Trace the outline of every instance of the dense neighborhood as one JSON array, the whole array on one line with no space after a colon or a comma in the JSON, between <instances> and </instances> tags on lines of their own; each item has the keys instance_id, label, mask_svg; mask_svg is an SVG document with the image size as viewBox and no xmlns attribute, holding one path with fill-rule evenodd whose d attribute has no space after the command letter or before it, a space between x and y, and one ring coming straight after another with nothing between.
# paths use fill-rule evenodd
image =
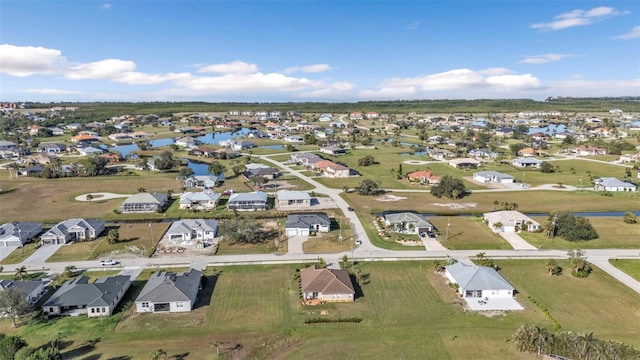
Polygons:
<instances>
[{"instance_id":1,"label":"dense neighborhood","mask_svg":"<svg viewBox=\"0 0 640 360\"><path fill-rule=\"evenodd\" d=\"M4 103L0 147L0 306L10 327L35 320L53 324L85 318L111 318L126 331L147 324L202 326L204 316L226 316L219 303L230 300L248 308L241 313L284 312L308 325L360 326L392 306L419 312L423 300L393 305L406 292L425 287L444 313L475 314L484 325L510 318L509 335L529 329L522 324L573 322L552 306L546 293L558 286L582 288L576 280L592 281L604 289L620 281L622 303L629 308L638 305L640 279L621 264L639 259L640 112L526 110L503 112L379 112L366 108L337 112L255 108L132 115L121 113L101 118L82 115L83 105L43 107L32 104ZM603 340L629 343L628 353L638 357L637 329L614 330L613 324L605 325ZM245 357L229 343L207 346L215 353L225 346L228 358L253 358L258 346L253 344ZM568 331L593 331L583 323L566 326ZM251 326L261 329L272 315L262 315ZM3 297L15 291L19 296L8 306ZM225 334L250 330L236 323ZM282 302L269 310L253 303ZM501 351L514 351L511 344L501 344ZM168 320L158 313L181 316Z\"/></svg>"}]
</instances>

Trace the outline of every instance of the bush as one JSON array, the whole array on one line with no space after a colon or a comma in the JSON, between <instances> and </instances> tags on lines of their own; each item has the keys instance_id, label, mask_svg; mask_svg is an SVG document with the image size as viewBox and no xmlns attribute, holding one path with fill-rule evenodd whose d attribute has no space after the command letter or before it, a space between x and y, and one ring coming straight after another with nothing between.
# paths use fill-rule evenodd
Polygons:
<instances>
[{"instance_id":1,"label":"bush","mask_svg":"<svg viewBox=\"0 0 640 360\"><path fill-rule=\"evenodd\" d=\"M360 318L354 317L351 317L347 318L309 318L305 319L304 323L307 324L328 323L359 323L364 319Z\"/></svg>"},{"instance_id":2,"label":"bush","mask_svg":"<svg viewBox=\"0 0 640 360\"><path fill-rule=\"evenodd\" d=\"M568 241L586 241L598 238L598 234L592 226L587 218L567 213L551 213L549 220L551 222L555 222L555 226L554 231L556 236L559 236Z\"/></svg>"}]
</instances>

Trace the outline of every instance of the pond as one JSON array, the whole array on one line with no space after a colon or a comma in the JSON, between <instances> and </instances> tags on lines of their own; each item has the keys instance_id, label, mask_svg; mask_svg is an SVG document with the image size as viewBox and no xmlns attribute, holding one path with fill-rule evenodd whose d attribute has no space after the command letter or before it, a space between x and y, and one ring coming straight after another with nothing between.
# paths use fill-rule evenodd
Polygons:
<instances>
[{"instance_id":1,"label":"pond","mask_svg":"<svg viewBox=\"0 0 640 360\"><path fill-rule=\"evenodd\" d=\"M210 174L208 170L209 164L189 159L180 159L184 161L187 160L188 165L187 166L191 169L193 170L194 174L200 176L204 175L208 175Z\"/></svg>"},{"instance_id":2,"label":"pond","mask_svg":"<svg viewBox=\"0 0 640 360\"><path fill-rule=\"evenodd\" d=\"M282 150L284 149L284 145L259 145L261 146L257 146L257 148L262 148L276 150Z\"/></svg>"}]
</instances>

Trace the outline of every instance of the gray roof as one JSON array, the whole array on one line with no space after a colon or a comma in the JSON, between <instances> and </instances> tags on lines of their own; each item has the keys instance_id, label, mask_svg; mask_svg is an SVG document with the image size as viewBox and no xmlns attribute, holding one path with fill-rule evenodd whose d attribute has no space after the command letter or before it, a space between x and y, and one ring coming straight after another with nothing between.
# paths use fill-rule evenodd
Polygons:
<instances>
[{"instance_id":1,"label":"gray roof","mask_svg":"<svg viewBox=\"0 0 640 360\"><path fill-rule=\"evenodd\" d=\"M266 203L267 201L267 194L266 192L258 191L254 191L256 192L242 193L235 193L230 196L228 203L244 201L260 201Z\"/></svg>"},{"instance_id":2,"label":"gray roof","mask_svg":"<svg viewBox=\"0 0 640 360\"><path fill-rule=\"evenodd\" d=\"M523 164L533 164L538 165L542 163L542 161L537 159L531 158L517 158L513 160L513 162Z\"/></svg>"},{"instance_id":3,"label":"gray roof","mask_svg":"<svg viewBox=\"0 0 640 360\"><path fill-rule=\"evenodd\" d=\"M409 212L401 212L399 213L386 213L383 215L385 220L391 224L396 223L414 223L416 227L430 227L434 226L428 221L421 216L417 214Z\"/></svg>"},{"instance_id":4,"label":"gray roof","mask_svg":"<svg viewBox=\"0 0 640 360\"><path fill-rule=\"evenodd\" d=\"M328 216L324 213L300 213L296 214L289 214L285 226L287 228L308 228L312 226L317 224L322 225L330 225L330 220Z\"/></svg>"},{"instance_id":5,"label":"gray roof","mask_svg":"<svg viewBox=\"0 0 640 360\"><path fill-rule=\"evenodd\" d=\"M247 163L249 164L245 164L245 168L248 170L263 168L270 168L270 166L264 164L258 163Z\"/></svg>"},{"instance_id":6,"label":"gray roof","mask_svg":"<svg viewBox=\"0 0 640 360\"><path fill-rule=\"evenodd\" d=\"M304 191L295 191L283 189L276 192L277 196L279 200L310 200L311 198L310 194L308 192Z\"/></svg>"},{"instance_id":7,"label":"gray roof","mask_svg":"<svg viewBox=\"0 0 640 360\"><path fill-rule=\"evenodd\" d=\"M203 275L201 271L191 269L187 272L177 274L172 272L160 272L154 273L144 286L135 302L161 302L188 301L195 302L201 279Z\"/></svg>"},{"instance_id":8,"label":"gray roof","mask_svg":"<svg viewBox=\"0 0 640 360\"><path fill-rule=\"evenodd\" d=\"M636 188L636 185L632 184L628 182L625 182L613 177L604 177L595 180L593 181L597 184L604 187L629 188Z\"/></svg>"},{"instance_id":9,"label":"gray roof","mask_svg":"<svg viewBox=\"0 0 640 360\"><path fill-rule=\"evenodd\" d=\"M0 147L7 147L16 146L16 143L10 142L11 141L0 140Z\"/></svg>"},{"instance_id":10,"label":"gray roof","mask_svg":"<svg viewBox=\"0 0 640 360\"><path fill-rule=\"evenodd\" d=\"M10 237L14 236L19 237L25 237L29 234L36 229L42 229L42 223L32 222L11 222L0 225L0 240Z\"/></svg>"},{"instance_id":11,"label":"gray roof","mask_svg":"<svg viewBox=\"0 0 640 360\"><path fill-rule=\"evenodd\" d=\"M68 233L68 229L76 226L80 227L94 231L99 227L104 227L104 221L97 219L88 219L79 218L75 219L68 219L57 224L49 230L40 237L45 237L49 235L64 236Z\"/></svg>"},{"instance_id":12,"label":"gray roof","mask_svg":"<svg viewBox=\"0 0 640 360\"><path fill-rule=\"evenodd\" d=\"M484 177L493 177L505 179L506 178L514 178L513 176L495 171L480 171L473 174L476 175Z\"/></svg>"},{"instance_id":13,"label":"gray roof","mask_svg":"<svg viewBox=\"0 0 640 360\"><path fill-rule=\"evenodd\" d=\"M6 279L3 280L0 280L0 290L2 290L13 287L18 289L26 295L30 294L44 284L42 281L17 281Z\"/></svg>"},{"instance_id":14,"label":"gray roof","mask_svg":"<svg viewBox=\"0 0 640 360\"><path fill-rule=\"evenodd\" d=\"M161 205L167 202L168 198L167 194L159 193L150 193L142 192L133 195L127 198L122 204L137 203L153 203Z\"/></svg>"},{"instance_id":15,"label":"gray roof","mask_svg":"<svg viewBox=\"0 0 640 360\"><path fill-rule=\"evenodd\" d=\"M65 282L43 306L44 307L56 306L60 307L67 306L85 306L89 307L102 306L109 306L124 287L127 287L130 282L130 277L127 275L120 275L116 276L96 279L93 283L89 283L89 278L85 276L81 276Z\"/></svg>"},{"instance_id":16,"label":"gray roof","mask_svg":"<svg viewBox=\"0 0 640 360\"><path fill-rule=\"evenodd\" d=\"M458 262L454 264L446 267L446 271L452 276L455 281L462 289L475 290L514 290L513 286L506 281L496 270L490 267L464 264L465 263Z\"/></svg>"},{"instance_id":17,"label":"gray roof","mask_svg":"<svg viewBox=\"0 0 640 360\"><path fill-rule=\"evenodd\" d=\"M215 234L217 230L218 224L218 220L206 219L184 219L182 220L178 220L173 222L171 226L167 231L167 235L174 234L179 234L190 233L197 230L207 231L211 231Z\"/></svg>"},{"instance_id":18,"label":"gray roof","mask_svg":"<svg viewBox=\"0 0 640 360\"><path fill-rule=\"evenodd\" d=\"M278 173L278 170L273 168L251 168L253 169L248 169L246 173L245 174L246 177L256 176L273 175Z\"/></svg>"},{"instance_id":19,"label":"gray roof","mask_svg":"<svg viewBox=\"0 0 640 360\"><path fill-rule=\"evenodd\" d=\"M193 202L206 201L216 201L220 198L221 194L213 192L207 191L201 192L186 192L180 195L180 204L189 204Z\"/></svg>"}]
</instances>

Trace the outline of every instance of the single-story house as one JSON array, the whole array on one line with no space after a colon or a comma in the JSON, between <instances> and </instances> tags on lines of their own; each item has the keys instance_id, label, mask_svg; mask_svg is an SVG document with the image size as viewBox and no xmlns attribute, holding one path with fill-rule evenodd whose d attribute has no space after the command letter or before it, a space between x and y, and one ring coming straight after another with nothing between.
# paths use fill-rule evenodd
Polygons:
<instances>
[{"instance_id":1,"label":"single-story house","mask_svg":"<svg viewBox=\"0 0 640 360\"><path fill-rule=\"evenodd\" d=\"M200 288L203 275L201 271L190 269L189 271L181 273L167 272L163 271L154 273L145 285L138 296L135 301L137 313L159 313L188 312L193 309Z\"/></svg>"},{"instance_id":2,"label":"single-story house","mask_svg":"<svg viewBox=\"0 0 640 360\"><path fill-rule=\"evenodd\" d=\"M510 183L514 183L515 180L513 176L495 171L480 171L482 172L477 172L473 174L473 179L479 182L486 183L492 182L505 184Z\"/></svg>"},{"instance_id":3,"label":"single-story house","mask_svg":"<svg viewBox=\"0 0 640 360\"><path fill-rule=\"evenodd\" d=\"M99 148L88 146L86 147L78 148L77 151L80 155L84 156L99 155L104 154L105 150Z\"/></svg>"},{"instance_id":4,"label":"single-story house","mask_svg":"<svg viewBox=\"0 0 640 360\"><path fill-rule=\"evenodd\" d=\"M95 142L99 140L96 136L88 135L84 134L82 135L78 135L71 138L71 141L75 143L86 143Z\"/></svg>"},{"instance_id":5,"label":"single-story house","mask_svg":"<svg viewBox=\"0 0 640 360\"><path fill-rule=\"evenodd\" d=\"M37 236L42 230L42 223L36 222L11 222L0 225L0 247L21 246Z\"/></svg>"},{"instance_id":6,"label":"single-story house","mask_svg":"<svg viewBox=\"0 0 640 360\"><path fill-rule=\"evenodd\" d=\"M214 209L217 205L220 198L221 194L209 191L205 191L201 192L185 192L180 195L179 206L180 209L190 209L207 210Z\"/></svg>"},{"instance_id":7,"label":"single-story house","mask_svg":"<svg viewBox=\"0 0 640 360\"><path fill-rule=\"evenodd\" d=\"M22 169L19 171L20 175L31 176L40 176L45 167L42 165L33 165Z\"/></svg>"},{"instance_id":8,"label":"single-story house","mask_svg":"<svg viewBox=\"0 0 640 360\"><path fill-rule=\"evenodd\" d=\"M159 193L150 193L142 192L128 197L121 205L119 209L121 213L145 213L158 212L162 211L169 201L167 194Z\"/></svg>"},{"instance_id":9,"label":"single-story house","mask_svg":"<svg viewBox=\"0 0 640 360\"><path fill-rule=\"evenodd\" d=\"M540 223L517 211L511 210L507 210L503 211L496 211L483 214L484 220L490 228L495 232L516 232L522 229L522 224L527 224L527 231L536 231L540 229Z\"/></svg>"},{"instance_id":10,"label":"single-story house","mask_svg":"<svg viewBox=\"0 0 640 360\"><path fill-rule=\"evenodd\" d=\"M227 203L227 207L228 211L254 211L265 210L268 208L267 197L267 193L260 191L254 191L256 192L244 193L235 193L231 195Z\"/></svg>"},{"instance_id":11,"label":"single-story house","mask_svg":"<svg viewBox=\"0 0 640 360\"><path fill-rule=\"evenodd\" d=\"M206 189L211 189L225 181L225 177L223 173L218 175L197 175L191 176L184 180L184 185L186 188L203 187Z\"/></svg>"},{"instance_id":12,"label":"single-story house","mask_svg":"<svg viewBox=\"0 0 640 360\"><path fill-rule=\"evenodd\" d=\"M608 153L607 152L606 148L596 147L597 146L584 145L580 145L570 150L574 153L581 156L590 156L605 155Z\"/></svg>"},{"instance_id":13,"label":"single-story house","mask_svg":"<svg viewBox=\"0 0 640 360\"><path fill-rule=\"evenodd\" d=\"M199 142L198 140L190 136L186 136L188 137L183 137L176 140L175 143L176 145L186 147L193 147L200 143Z\"/></svg>"},{"instance_id":14,"label":"single-story house","mask_svg":"<svg viewBox=\"0 0 640 360\"><path fill-rule=\"evenodd\" d=\"M66 151L67 148L66 145L58 143L47 143L43 145L43 151L49 154L61 153L62 152Z\"/></svg>"},{"instance_id":15,"label":"single-story house","mask_svg":"<svg viewBox=\"0 0 640 360\"><path fill-rule=\"evenodd\" d=\"M542 161L534 158L517 158L512 160L512 164L514 167L523 168L538 168L542 165Z\"/></svg>"},{"instance_id":16,"label":"single-story house","mask_svg":"<svg viewBox=\"0 0 640 360\"><path fill-rule=\"evenodd\" d=\"M296 152L292 154L291 155L291 160L300 165L307 167L311 166L311 165L320 161L324 160L323 158L318 155L312 153L298 152L300 153Z\"/></svg>"},{"instance_id":17,"label":"single-story house","mask_svg":"<svg viewBox=\"0 0 640 360\"><path fill-rule=\"evenodd\" d=\"M322 174L323 176L333 178L342 178L349 177L350 173L350 169L347 167L333 162L329 160L323 160L313 164L313 170Z\"/></svg>"},{"instance_id":18,"label":"single-story house","mask_svg":"<svg viewBox=\"0 0 640 360\"><path fill-rule=\"evenodd\" d=\"M434 226L427 220L415 213L409 212L398 212L394 213L391 212L382 214L385 223L393 232L413 234L418 234L422 232L429 232L434 230Z\"/></svg>"},{"instance_id":19,"label":"single-story house","mask_svg":"<svg viewBox=\"0 0 640 360\"><path fill-rule=\"evenodd\" d=\"M40 297L46 293L46 285L49 283L44 281L39 280L29 281L18 281L6 279L0 281L0 292L9 288L15 288L24 294L26 301L31 304L37 302Z\"/></svg>"},{"instance_id":20,"label":"single-story house","mask_svg":"<svg viewBox=\"0 0 640 360\"><path fill-rule=\"evenodd\" d=\"M279 207L285 208L288 207L311 207L311 202L312 198L308 192L304 191L295 191L283 189L276 192L277 203Z\"/></svg>"},{"instance_id":21,"label":"single-story house","mask_svg":"<svg viewBox=\"0 0 640 360\"><path fill-rule=\"evenodd\" d=\"M261 167L260 168L256 168L248 169L243 174L245 178L249 180L253 177L255 176L262 177L269 180L277 178L280 174L278 170L274 168L264 167L265 168Z\"/></svg>"},{"instance_id":22,"label":"single-story house","mask_svg":"<svg viewBox=\"0 0 640 360\"><path fill-rule=\"evenodd\" d=\"M317 213L301 213L289 214L285 226L286 236L293 236L297 235L304 236L308 236L312 232L329 232L331 223L329 217L324 213L319 212Z\"/></svg>"},{"instance_id":23,"label":"single-story house","mask_svg":"<svg viewBox=\"0 0 640 360\"><path fill-rule=\"evenodd\" d=\"M315 265L300 270L301 289L305 301L312 304L316 304L322 302L354 302L355 298L355 290L349 274L346 270L338 269L334 269L320 268Z\"/></svg>"},{"instance_id":24,"label":"single-story house","mask_svg":"<svg viewBox=\"0 0 640 360\"><path fill-rule=\"evenodd\" d=\"M70 219L60 222L40 236L43 245L52 244L65 244L78 239L83 240L96 239L105 229L105 223L103 220L95 219L90 219L76 218L74 219Z\"/></svg>"},{"instance_id":25,"label":"single-story house","mask_svg":"<svg viewBox=\"0 0 640 360\"><path fill-rule=\"evenodd\" d=\"M434 148L427 150L428 156L434 159L440 159L451 158L456 157L454 153L446 149Z\"/></svg>"},{"instance_id":26,"label":"single-story house","mask_svg":"<svg viewBox=\"0 0 640 360\"><path fill-rule=\"evenodd\" d=\"M514 287L495 270L491 267L465 264L461 262L456 263L445 267L445 277L452 283L458 285L458 293L464 298L510 298L514 296L515 291Z\"/></svg>"},{"instance_id":27,"label":"single-story house","mask_svg":"<svg viewBox=\"0 0 640 360\"><path fill-rule=\"evenodd\" d=\"M475 159L471 158L457 158L449 160L449 165L455 168L465 169L466 168L477 168L481 163L481 162Z\"/></svg>"},{"instance_id":28,"label":"single-story house","mask_svg":"<svg viewBox=\"0 0 640 360\"><path fill-rule=\"evenodd\" d=\"M285 137L282 139L286 142L293 143L303 143L304 141L304 137L297 135L290 135Z\"/></svg>"},{"instance_id":29,"label":"single-story house","mask_svg":"<svg viewBox=\"0 0 640 360\"><path fill-rule=\"evenodd\" d=\"M167 231L165 236L172 242L179 242L195 240L198 241L206 241L213 240L216 236L219 221L211 219L183 219L181 220L174 221Z\"/></svg>"},{"instance_id":30,"label":"single-story house","mask_svg":"<svg viewBox=\"0 0 640 360\"><path fill-rule=\"evenodd\" d=\"M346 150L343 148L336 146L324 146L326 147L322 147L319 151L327 154L336 156L338 155L342 155L346 154Z\"/></svg>"},{"instance_id":31,"label":"single-story house","mask_svg":"<svg viewBox=\"0 0 640 360\"><path fill-rule=\"evenodd\" d=\"M42 307L45 314L51 316L72 315L70 316L85 315L93 317L109 316L113 314L114 309L123 298L131 283L131 278L127 275L119 275L110 277L96 279L93 283L89 283L89 277L85 276L80 276L66 282L46 301Z\"/></svg>"},{"instance_id":32,"label":"single-story house","mask_svg":"<svg viewBox=\"0 0 640 360\"><path fill-rule=\"evenodd\" d=\"M408 180L414 182L418 182L421 184L427 184L431 185L440 183L440 177L434 174L429 171L418 171L407 174Z\"/></svg>"},{"instance_id":33,"label":"single-story house","mask_svg":"<svg viewBox=\"0 0 640 360\"><path fill-rule=\"evenodd\" d=\"M630 191L634 192L637 191L637 186L631 183L622 181L616 178L612 177L605 177L599 178L594 180L594 190L615 191Z\"/></svg>"}]
</instances>

